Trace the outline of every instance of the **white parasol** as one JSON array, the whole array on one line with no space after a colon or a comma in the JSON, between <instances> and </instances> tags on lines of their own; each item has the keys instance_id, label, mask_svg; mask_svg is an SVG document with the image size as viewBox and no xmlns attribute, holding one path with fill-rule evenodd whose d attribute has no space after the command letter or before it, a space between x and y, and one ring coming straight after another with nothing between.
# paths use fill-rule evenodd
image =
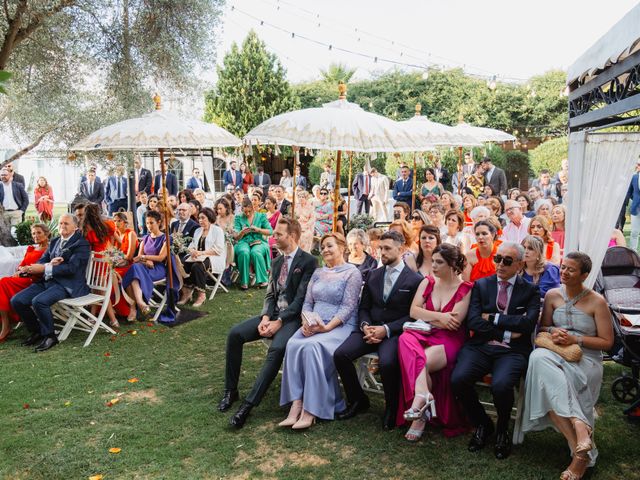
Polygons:
<instances>
[{"instance_id":1,"label":"white parasol","mask_svg":"<svg viewBox=\"0 0 640 480\"><path fill-rule=\"evenodd\" d=\"M168 149L192 149L236 147L243 143L240 139L215 124L194 120L185 120L172 113L161 110L161 97L156 94L153 99L155 104L155 111L138 118L129 119L116 123L93 132L73 146L71 150L78 151L106 151L123 150L130 151L157 150L159 154L161 171L161 188L163 192L166 188L166 165L164 159L164 152ZM169 223L169 215L167 205L167 196L163 195L165 230L167 249L170 244ZM173 289L173 280L171 255L167 255L167 272L169 289ZM173 295L168 295L170 308L173 308ZM132 195L129 195L131 201L135 202Z\"/></svg>"},{"instance_id":2,"label":"white parasol","mask_svg":"<svg viewBox=\"0 0 640 480\"><path fill-rule=\"evenodd\" d=\"M472 126L464 122L460 122L459 124L452 128L459 133L470 136L480 143L490 142L501 143L511 141L517 141L516 137L503 131L496 129L485 127L478 127Z\"/></svg>"},{"instance_id":3,"label":"white parasol","mask_svg":"<svg viewBox=\"0 0 640 480\"><path fill-rule=\"evenodd\" d=\"M336 227L342 151L367 153L423 151L433 146L421 135L409 133L397 122L382 116L363 110L359 105L346 101L346 86L342 81L339 85L339 100L323 104L322 108L308 108L280 114L265 121L251 130L243 139L247 144L273 144L293 146L296 153L296 166L298 161L298 153L297 148L302 147L337 151L336 166L336 186L334 196L334 232ZM293 198L293 211L295 211L295 192ZM294 187L296 182L294 173Z\"/></svg>"},{"instance_id":4,"label":"white parasol","mask_svg":"<svg viewBox=\"0 0 640 480\"><path fill-rule=\"evenodd\" d=\"M481 146L482 142L478 140L475 136L450 126L432 121L425 116L421 116L421 104L417 104L415 108L416 113L411 119L399 122L401 125L411 136L420 138L424 141L433 146Z\"/></svg>"}]
</instances>

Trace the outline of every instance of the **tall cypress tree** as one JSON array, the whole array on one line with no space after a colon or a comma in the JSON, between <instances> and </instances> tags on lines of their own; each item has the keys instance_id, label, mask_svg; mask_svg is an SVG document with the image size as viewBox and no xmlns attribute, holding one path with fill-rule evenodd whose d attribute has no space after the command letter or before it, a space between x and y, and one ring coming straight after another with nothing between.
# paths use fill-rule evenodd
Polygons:
<instances>
[{"instance_id":1,"label":"tall cypress tree","mask_svg":"<svg viewBox=\"0 0 640 480\"><path fill-rule=\"evenodd\" d=\"M286 78L286 71L274 54L268 52L265 45L252 29L245 39L240 49L235 42L224 58L223 66L217 68L218 78L215 89L208 92L205 99L205 121L213 121L240 137L244 136L249 130L265 120L277 114L299 108L299 99L294 95Z\"/></svg>"}]
</instances>

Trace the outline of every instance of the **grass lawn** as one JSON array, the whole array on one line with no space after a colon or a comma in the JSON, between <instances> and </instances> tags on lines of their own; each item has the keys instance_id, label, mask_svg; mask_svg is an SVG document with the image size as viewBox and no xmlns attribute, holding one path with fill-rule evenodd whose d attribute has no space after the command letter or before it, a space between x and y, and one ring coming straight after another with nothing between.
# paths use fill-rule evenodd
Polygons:
<instances>
[{"instance_id":1,"label":"grass lawn","mask_svg":"<svg viewBox=\"0 0 640 480\"><path fill-rule=\"evenodd\" d=\"M36 354L19 344L22 333L0 345L0 426L0 479L85 479L101 473L105 479L248 479L257 478L304 479L416 478L423 479L555 479L568 463L567 447L560 435L550 431L530 434L507 461L495 461L490 448L478 455L466 452L467 436L446 440L437 431L427 432L420 444L408 445L401 430L386 433L379 428L383 400L377 395L369 412L347 422L324 422L303 433L277 429L277 424L287 413L279 408L279 379L273 386L261 405L255 409L244 429L234 432L227 427L228 416L214 409L223 388L225 337L231 325L260 310L264 290L247 293L236 291L218 294L215 300L204 305L210 315L172 329L136 324L136 334L125 331L115 338L99 333L89 348L82 348L84 337L74 332L66 342L46 353ZM622 417L622 405L612 399L609 388L621 367L607 364L596 436L601 456L591 479L640 479L637 449L640 444L640 426L627 423ZM259 342L246 346L241 381L241 394L248 390L264 357L265 347ZM120 400L110 407L106 404L115 397ZM118 454L108 453L111 448L122 449Z\"/></svg>"}]
</instances>

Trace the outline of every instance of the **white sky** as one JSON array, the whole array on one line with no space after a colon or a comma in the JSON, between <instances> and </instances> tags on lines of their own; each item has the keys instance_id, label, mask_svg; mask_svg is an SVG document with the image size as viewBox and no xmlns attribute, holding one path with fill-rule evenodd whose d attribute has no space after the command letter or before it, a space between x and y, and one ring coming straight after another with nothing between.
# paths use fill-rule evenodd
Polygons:
<instances>
[{"instance_id":1,"label":"white sky","mask_svg":"<svg viewBox=\"0 0 640 480\"><path fill-rule=\"evenodd\" d=\"M393 65L319 46L267 25L271 24L288 31L322 42L368 55L414 64L434 63L451 67L463 66L468 73L522 80L555 68L566 69L572 63L636 4L638 0L614 0L610 3L588 0L401 0L393 2L386 0L229 0L224 13L218 48L219 64L233 42L241 43L250 29L254 28L270 50L276 53L287 70L289 81L296 82L318 78L320 69L326 68L332 62L340 62L357 69L356 78L368 78L371 73L391 69Z\"/></svg>"}]
</instances>

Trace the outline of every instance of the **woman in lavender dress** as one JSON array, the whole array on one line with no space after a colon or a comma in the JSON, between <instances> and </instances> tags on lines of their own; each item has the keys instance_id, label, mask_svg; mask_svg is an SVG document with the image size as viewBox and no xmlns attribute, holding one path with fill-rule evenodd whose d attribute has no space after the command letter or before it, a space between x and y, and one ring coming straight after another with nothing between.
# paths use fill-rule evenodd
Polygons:
<instances>
[{"instance_id":1,"label":"woman in lavender dress","mask_svg":"<svg viewBox=\"0 0 640 480\"><path fill-rule=\"evenodd\" d=\"M344 257L346 246L345 238L338 233L324 235L321 241L321 252L326 266L316 270L309 283L303 308L303 318L308 318L312 321L303 321L303 326L288 341L286 349L280 401L281 405L291 404L289 415L280 425L298 430L308 428L314 423L316 418L333 420L335 412L345 409L333 359L333 353L351 333L356 327L359 298L362 282L362 276L356 266L345 262Z\"/></svg>"}]
</instances>

